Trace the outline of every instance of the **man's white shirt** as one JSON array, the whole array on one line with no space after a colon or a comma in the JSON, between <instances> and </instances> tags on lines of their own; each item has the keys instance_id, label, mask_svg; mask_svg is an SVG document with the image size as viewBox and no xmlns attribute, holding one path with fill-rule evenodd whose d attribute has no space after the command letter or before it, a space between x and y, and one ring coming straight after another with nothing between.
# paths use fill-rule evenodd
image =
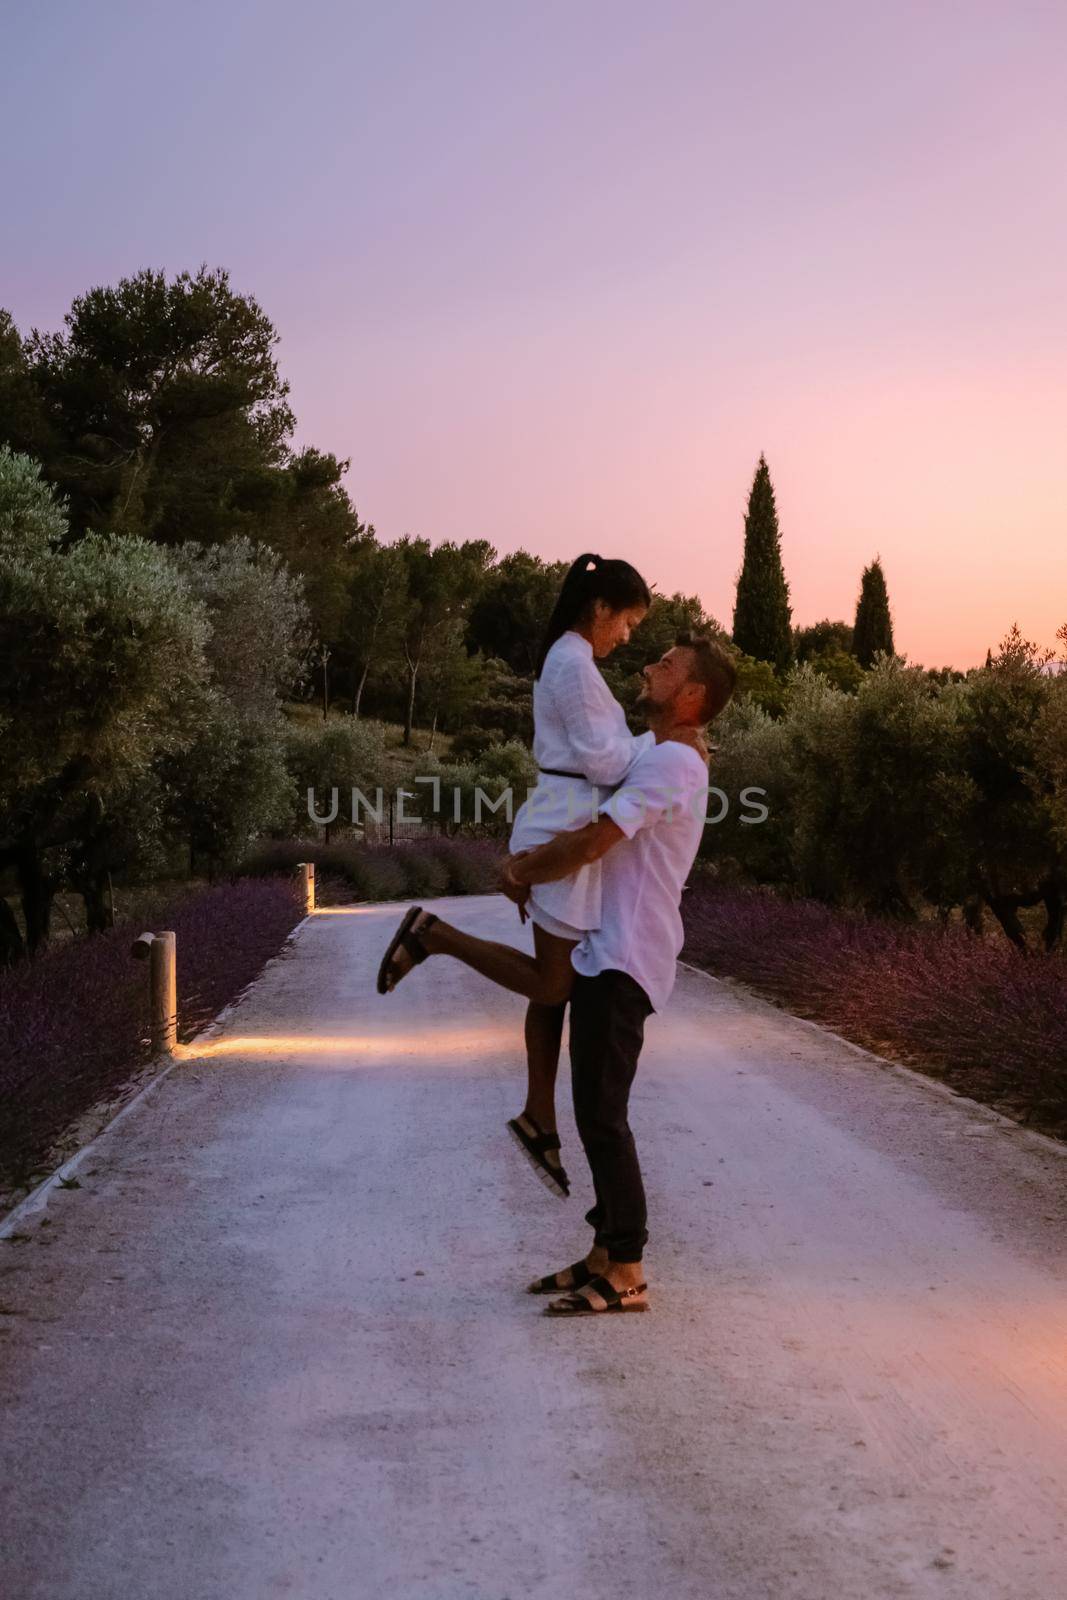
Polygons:
<instances>
[{"instance_id":1,"label":"man's white shirt","mask_svg":"<svg viewBox=\"0 0 1067 1600\"><path fill-rule=\"evenodd\" d=\"M571 954L576 972L589 977L611 969L627 972L645 991L654 1009L662 1009L674 986L677 957L684 941L679 899L699 847L706 814L709 771L693 747L667 739L643 752L631 767L622 786L599 809L614 820L625 836L602 857L601 926L588 932Z\"/></svg>"}]
</instances>

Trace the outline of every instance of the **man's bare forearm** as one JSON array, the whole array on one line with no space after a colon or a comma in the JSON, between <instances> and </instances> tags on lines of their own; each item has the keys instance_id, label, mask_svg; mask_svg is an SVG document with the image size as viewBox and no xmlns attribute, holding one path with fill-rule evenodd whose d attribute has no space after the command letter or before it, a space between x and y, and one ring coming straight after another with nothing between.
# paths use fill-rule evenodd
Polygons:
<instances>
[{"instance_id":1,"label":"man's bare forearm","mask_svg":"<svg viewBox=\"0 0 1067 1600\"><path fill-rule=\"evenodd\" d=\"M580 829L562 832L544 844L535 847L509 862L511 875L518 883L530 886L555 881L570 875L581 867L599 859L624 836L612 818L602 817Z\"/></svg>"}]
</instances>

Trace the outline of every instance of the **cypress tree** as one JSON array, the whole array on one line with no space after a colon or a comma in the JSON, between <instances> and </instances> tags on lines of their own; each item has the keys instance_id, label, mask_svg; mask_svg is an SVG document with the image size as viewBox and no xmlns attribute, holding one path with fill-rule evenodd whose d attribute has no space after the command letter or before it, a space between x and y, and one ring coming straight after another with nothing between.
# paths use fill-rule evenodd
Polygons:
<instances>
[{"instance_id":1,"label":"cypress tree","mask_svg":"<svg viewBox=\"0 0 1067 1600\"><path fill-rule=\"evenodd\" d=\"M793 662L793 643L788 585L783 570L775 497L766 460L761 452L750 493L745 521L744 557L737 584L733 624L733 642L748 656L771 663L778 671L785 671Z\"/></svg>"},{"instance_id":2,"label":"cypress tree","mask_svg":"<svg viewBox=\"0 0 1067 1600\"><path fill-rule=\"evenodd\" d=\"M861 581L861 590L857 604L853 634L853 653L865 669L871 667L876 652L880 650L894 655L893 630L886 584L880 558L876 557L873 563L864 569Z\"/></svg>"}]
</instances>

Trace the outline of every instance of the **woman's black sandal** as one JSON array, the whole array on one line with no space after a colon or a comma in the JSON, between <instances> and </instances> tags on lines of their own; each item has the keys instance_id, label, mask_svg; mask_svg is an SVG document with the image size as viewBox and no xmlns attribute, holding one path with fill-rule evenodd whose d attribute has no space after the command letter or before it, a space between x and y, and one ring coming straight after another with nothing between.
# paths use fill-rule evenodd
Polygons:
<instances>
[{"instance_id":1,"label":"woman's black sandal","mask_svg":"<svg viewBox=\"0 0 1067 1600\"><path fill-rule=\"evenodd\" d=\"M560 1150L560 1140L557 1133L544 1131L528 1113L524 1113L518 1118L508 1119L507 1127L531 1162L541 1181L558 1197L568 1197L570 1190L569 1181L562 1165L550 1163L546 1158L547 1152ZM525 1123L535 1131L530 1132Z\"/></svg>"},{"instance_id":2,"label":"woman's black sandal","mask_svg":"<svg viewBox=\"0 0 1067 1600\"><path fill-rule=\"evenodd\" d=\"M648 1286L644 1283L621 1291L617 1289L604 1277L595 1276L577 1292L565 1294L561 1299L549 1303L545 1308L545 1314L555 1316L580 1316L616 1312L645 1312L650 1308L647 1299L637 1298L645 1295Z\"/></svg>"},{"instance_id":3,"label":"woman's black sandal","mask_svg":"<svg viewBox=\"0 0 1067 1600\"><path fill-rule=\"evenodd\" d=\"M583 1259L569 1267L536 1280L528 1286L528 1293L535 1294L562 1293L576 1290L591 1281L595 1275ZM565 1283L560 1281L566 1275L571 1280Z\"/></svg>"},{"instance_id":4,"label":"woman's black sandal","mask_svg":"<svg viewBox=\"0 0 1067 1600\"><path fill-rule=\"evenodd\" d=\"M424 924L418 933L413 931L414 924L423 913L421 906L414 906L406 913L388 946L380 964L377 980L377 992L384 995L394 989L404 973L400 974L392 983L388 982L390 965L398 949L403 947L410 956L413 964L424 962L428 954L421 940L421 933L438 920L435 914L426 912Z\"/></svg>"}]
</instances>

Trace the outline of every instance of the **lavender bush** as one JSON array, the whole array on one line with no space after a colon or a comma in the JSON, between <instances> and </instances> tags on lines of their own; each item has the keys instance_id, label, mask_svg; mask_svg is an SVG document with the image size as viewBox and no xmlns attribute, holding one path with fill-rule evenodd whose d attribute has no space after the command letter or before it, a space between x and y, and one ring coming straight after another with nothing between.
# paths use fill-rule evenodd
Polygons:
<instances>
[{"instance_id":1,"label":"lavender bush","mask_svg":"<svg viewBox=\"0 0 1067 1600\"><path fill-rule=\"evenodd\" d=\"M130 938L143 927L176 932L179 1038L189 1038L240 992L277 950L302 914L293 880L278 878L242 881L189 892L138 913L138 921L60 946L0 975L0 1169L16 1179L28 1174L66 1124L120 1084L150 1057L146 966L130 958Z\"/></svg>"},{"instance_id":2,"label":"lavender bush","mask_svg":"<svg viewBox=\"0 0 1067 1600\"><path fill-rule=\"evenodd\" d=\"M490 839L431 838L377 847L339 841L327 847L308 840L269 841L257 849L236 881L140 905L136 922L59 946L0 976L0 1170L16 1177L29 1171L65 1125L109 1091L120 1087L149 1056L146 969L129 957L131 934L144 928L173 929L177 937L179 1037L187 1039L210 1020L252 979L301 917L294 873L298 861L316 862L321 899L377 900L492 891L502 847Z\"/></svg>"},{"instance_id":3,"label":"lavender bush","mask_svg":"<svg viewBox=\"0 0 1067 1600\"><path fill-rule=\"evenodd\" d=\"M437 895L493 892L495 888L496 868L504 850L501 842L486 838L466 838L429 835L391 845L367 845L346 840L325 845L309 840L267 841L248 857L240 870L253 876L294 869L299 861L313 861L316 865L320 898L331 898L335 892L347 898L370 901L398 898L429 898Z\"/></svg>"},{"instance_id":4,"label":"lavender bush","mask_svg":"<svg viewBox=\"0 0 1067 1600\"><path fill-rule=\"evenodd\" d=\"M711 879L698 879L684 896L685 959L718 973L735 976L779 998L797 1013L825 1022L856 1042L909 1059L965 1092L1057 1129L1067 1129L1067 962L1058 954L1026 954L1011 946L989 943L958 927L905 926L837 911L810 900L783 898L765 890L719 886Z\"/></svg>"}]
</instances>

